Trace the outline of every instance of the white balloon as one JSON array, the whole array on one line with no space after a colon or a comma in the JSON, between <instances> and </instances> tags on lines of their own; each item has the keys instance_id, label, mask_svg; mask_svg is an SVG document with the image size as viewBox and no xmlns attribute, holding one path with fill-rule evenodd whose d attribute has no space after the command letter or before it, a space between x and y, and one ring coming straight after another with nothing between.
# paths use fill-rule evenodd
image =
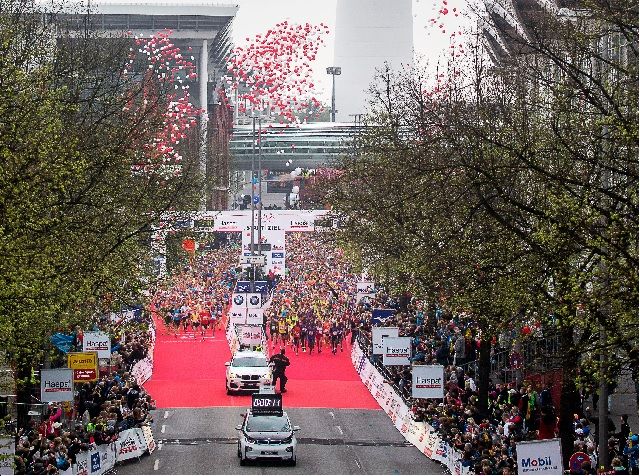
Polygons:
<instances>
[{"instance_id":1,"label":"white balloon","mask_svg":"<svg viewBox=\"0 0 640 476\"><path fill-rule=\"evenodd\" d=\"M298 166L295 170L296 174L299 175L302 173L302 169L299 167Z\"/></svg>"},{"instance_id":2,"label":"white balloon","mask_svg":"<svg viewBox=\"0 0 640 476\"><path fill-rule=\"evenodd\" d=\"M299 185L298 187L297 185L292 187L292 193L294 194L298 194L299 192Z\"/></svg>"}]
</instances>

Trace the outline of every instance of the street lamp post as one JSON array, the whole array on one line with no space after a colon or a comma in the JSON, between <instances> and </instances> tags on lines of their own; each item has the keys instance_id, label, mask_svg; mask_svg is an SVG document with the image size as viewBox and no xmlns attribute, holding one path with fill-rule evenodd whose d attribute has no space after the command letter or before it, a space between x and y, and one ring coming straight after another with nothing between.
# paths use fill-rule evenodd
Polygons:
<instances>
[{"instance_id":1,"label":"street lamp post","mask_svg":"<svg viewBox=\"0 0 640 476\"><path fill-rule=\"evenodd\" d=\"M332 74L332 93L331 116L331 122L336 122L335 116L336 112L335 103L335 76L342 74L341 73L341 67L332 67L327 67L326 70L327 74Z\"/></svg>"}]
</instances>

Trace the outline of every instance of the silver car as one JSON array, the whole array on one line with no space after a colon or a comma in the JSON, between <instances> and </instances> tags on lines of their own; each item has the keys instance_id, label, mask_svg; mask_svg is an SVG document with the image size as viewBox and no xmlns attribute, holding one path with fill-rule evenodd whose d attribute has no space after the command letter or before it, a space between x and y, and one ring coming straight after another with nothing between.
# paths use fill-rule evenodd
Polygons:
<instances>
[{"instance_id":1,"label":"silver car","mask_svg":"<svg viewBox=\"0 0 640 476\"><path fill-rule=\"evenodd\" d=\"M301 429L297 426L292 427L286 412L279 415L255 415L249 410L245 415L243 424L236 427L239 432L239 438L237 452L241 465L245 465L248 460L270 460L277 459L285 461L295 467L297 459L296 450L297 444L295 432Z\"/></svg>"},{"instance_id":2,"label":"silver car","mask_svg":"<svg viewBox=\"0 0 640 476\"><path fill-rule=\"evenodd\" d=\"M257 392L262 385L270 385L272 382L272 376L271 369L264 353L257 351L238 351L234 355L231 361L225 363L226 367L226 388L227 394L240 391L248 391Z\"/></svg>"}]
</instances>

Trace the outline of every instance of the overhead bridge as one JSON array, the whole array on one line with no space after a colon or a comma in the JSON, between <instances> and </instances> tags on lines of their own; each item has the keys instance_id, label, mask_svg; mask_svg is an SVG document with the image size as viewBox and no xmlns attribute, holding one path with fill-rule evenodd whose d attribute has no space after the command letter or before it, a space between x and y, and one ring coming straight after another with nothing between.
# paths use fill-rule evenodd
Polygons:
<instances>
[{"instance_id":1,"label":"overhead bridge","mask_svg":"<svg viewBox=\"0 0 640 476\"><path fill-rule=\"evenodd\" d=\"M230 143L230 152L232 156L231 168L237 170L252 170L252 160L258 161L259 148L257 136L261 137L262 148L261 152L262 168L274 171L288 172L297 167L306 168L331 167L340 157L353 153L354 149L353 139L361 126L350 123L329 123L324 122L297 125L263 124L259 135L257 123L255 135L256 142L254 155L253 142L254 138L252 125L240 125L234 127Z\"/></svg>"}]
</instances>

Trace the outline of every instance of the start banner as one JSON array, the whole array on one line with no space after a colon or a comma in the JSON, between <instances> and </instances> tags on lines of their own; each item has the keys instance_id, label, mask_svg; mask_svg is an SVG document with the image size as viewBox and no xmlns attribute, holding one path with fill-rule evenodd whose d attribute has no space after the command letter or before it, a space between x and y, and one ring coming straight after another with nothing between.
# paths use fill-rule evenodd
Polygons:
<instances>
[{"instance_id":1,"label":"start banner","mask_svg":"<svg viewBox=\"0 0 640 476\"><path fill-rule=\"evenodd\" d=\"M414 365L412 368L412 398L425 398L444 399L444 367L441 365Z\"/></svg>"},{"instance_id":2,"label":"start banner","mask_svg":"<svg viewBox=\"0 0 640 476\"><path fill-rule=\"evenodd\" d=\"M57 402L74 401L73 369L47 369L41 371L41 402Z\"/></svg>"}]
</instances>

